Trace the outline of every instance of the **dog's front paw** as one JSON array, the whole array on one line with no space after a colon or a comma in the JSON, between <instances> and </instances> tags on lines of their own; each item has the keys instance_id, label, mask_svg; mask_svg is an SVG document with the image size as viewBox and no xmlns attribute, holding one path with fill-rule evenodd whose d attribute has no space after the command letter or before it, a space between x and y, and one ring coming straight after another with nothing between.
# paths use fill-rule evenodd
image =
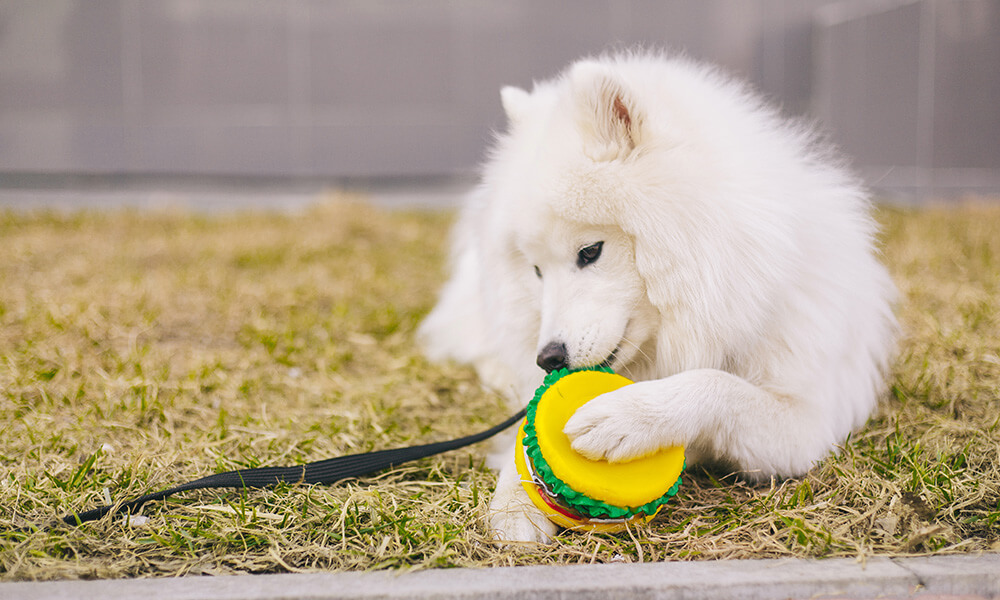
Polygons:
<instances>
[{"instance_id":1,"label":"dog's front paw","mask_svg":"<svg viewBox=\"0 0 1000 600\"><path fill-rule=\"evenodd\" d=\"M682 442L673 440L660 417L661 407L651 408L644 395L647 391L637 383L599 396L580 407L567 422L563 430L570 439L572 447L575 451L592 460L607 460L611 462L625 462L651 454L664 447Z\"/></svg>"},{"instance_id":2,"label":"dog's front paw","mask_svg":"<svg viewBox=\"0 0 1000 600\"><path fill-rule=\"evenodd\" d=\"M495 493L490 503L488 517L492 538L502 542L526 542L549 543L557 531L557 526L553 523L533 504L521 484L520 476L513 462L509 461L500 472ZM514 452L511 448L508 457Z\"/></svg>"},{"instance_id":3,"label":"dog's front paw","mask_svg":"<svg viewBox=\"0 0 1000 600\"><path fill-rule=\"evenodd\" d=\"M546 544L550 543L557 531L557 527L538 510L526 507L508 507L494 511L491 507L490 526L494 539L501 542L532 542Z\"/></svg>"}]
</instances>

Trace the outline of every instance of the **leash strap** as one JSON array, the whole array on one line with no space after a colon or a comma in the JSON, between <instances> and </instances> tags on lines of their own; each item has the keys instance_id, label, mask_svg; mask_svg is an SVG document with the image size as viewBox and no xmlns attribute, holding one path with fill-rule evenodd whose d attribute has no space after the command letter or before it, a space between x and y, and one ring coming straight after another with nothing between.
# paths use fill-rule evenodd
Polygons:
<instances>
[{"instance_id":1,"label":"leash strap","mask_svg":"<svg viewBox=\"0 0 1000 600\"><path fill-rule=\"evenodd\" d=\"M525 417L525 408L504 422L479 433L452 440L421 445L338 457L296 466L242 469L214 474L164 490L144 495L122 504L103 506L80 513L72 513L62 518L61 522L73 526L99 519L108 514L130 513L148 502L161 500L176 493L190 490L216 488L263 488L281 483L294 484L332 484L348 478L363 476L419 459L464 447L487 439L510 427Z\"/></svg>"}]
</instances>

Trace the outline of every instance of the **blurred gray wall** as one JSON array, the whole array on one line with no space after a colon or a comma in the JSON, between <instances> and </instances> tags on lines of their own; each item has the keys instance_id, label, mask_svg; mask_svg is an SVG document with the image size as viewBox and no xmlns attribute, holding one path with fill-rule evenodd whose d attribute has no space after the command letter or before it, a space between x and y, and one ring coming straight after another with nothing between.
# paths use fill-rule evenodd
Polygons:
<instances>
[{"instance_id":1,"label":"blurred gray wall","mask_svg":"<svg viewBox=\"0 0 1000 600\"><path fill-rule=\"evenodd\" d=\"M921 194L973 189L1000 190L1000 5L999 0L853 0L605 0L545 1L421 0L0 0L0 184L26 174L165 175L364 178L468 175L480 161L492 130L502 126L498 89L503 84L530 86L532 80L548 77L579 56L634 45L673 48L716 63L751 80L790 114L809 114L822 120L873 185Z\"/></svg>"},{"instance_id":2,"label":"blurred gray wall","mask_svg":"<svg viewBox=\"0 0 1000 600\"><path fill-rule=\"evenodd\" d=\"M849 2L830 5L819 11L815 27L813 112L833 131L833 136L851 155L866 179L878 188L927 195L974 192L996 193L1000 188L1000 0L926 0L918 2Z\"/></svg>"}]
</instances>

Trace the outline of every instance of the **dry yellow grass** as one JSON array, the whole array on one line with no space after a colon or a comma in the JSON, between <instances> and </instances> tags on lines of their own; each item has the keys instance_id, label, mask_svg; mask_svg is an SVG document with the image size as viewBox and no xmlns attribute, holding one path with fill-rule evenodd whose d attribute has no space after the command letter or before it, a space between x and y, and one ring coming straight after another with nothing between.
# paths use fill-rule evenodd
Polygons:
<instances>
[{"instance_id":1,"label":"dry yellow grass","mask_svg":"<svg viewBox=\"0 0 1000 600\"><path fill-rule=\"evenodd\" d=\"M565 535L554 546L494 546L488 542L483 519L494 476L483 468L484 447L459 451L374 477L337 486L284 486L270 490L193 492L143 508L144 525L112 517L80 527L22 532L21 528L215 472L247 466L293 464L345 454L445 439L477 431L507 416L500 400L480 390L471 370L426 363L413 345L412 333L442 282L448 214L380 212L339 198L302 215L233 215L209 217L178 213L0 214L0 507L0 579L167 576L183 574L797 556L863 556L1000 551L1000 205L967 204L951 209L883 210L886 258L903 293L899 314L906 332L889 402L844 448L804 478L754 488L721 474L692 469L671 507L651 526L619 535Z\"/></svg>"}]
</instances>

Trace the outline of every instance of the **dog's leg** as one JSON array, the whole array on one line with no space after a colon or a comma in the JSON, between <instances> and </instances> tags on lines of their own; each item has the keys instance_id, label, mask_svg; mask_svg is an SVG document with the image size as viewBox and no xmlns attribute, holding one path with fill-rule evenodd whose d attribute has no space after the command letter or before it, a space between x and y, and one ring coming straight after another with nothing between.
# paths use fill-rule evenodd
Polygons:
<instances>
[{"instance_id":1,"label":"dog's leg","mask_svg":"<svg viewBox=\"0 0 1000 600\"><path fill-rule=\"evenodd\" d=\"M775 395L734 375L715 369L700 369L683 372L664 379L636 383L598 397L581 407L568 422L564 430L572 441L573 448L588 458L622 462L652 453L661 448L681 444L714 459L733 463L749 477L794 476L804 473L831 451L838 441L824 418L800 399Z\"/></svg>"},{"instance_id":2,"label":"dog's leg","mask_svg":"<svg viewBox=\"0 0 1000 600\"><path fill-rule=\"evenodd\" d=\"M490 527L495 538L501 541L512 541L550 543L558 528L538 509L533 504L522 486L520 476L512 460L500 471L489 511ZM513 456L512 448L507 456Z\"/></svg>"}]
</instances>

